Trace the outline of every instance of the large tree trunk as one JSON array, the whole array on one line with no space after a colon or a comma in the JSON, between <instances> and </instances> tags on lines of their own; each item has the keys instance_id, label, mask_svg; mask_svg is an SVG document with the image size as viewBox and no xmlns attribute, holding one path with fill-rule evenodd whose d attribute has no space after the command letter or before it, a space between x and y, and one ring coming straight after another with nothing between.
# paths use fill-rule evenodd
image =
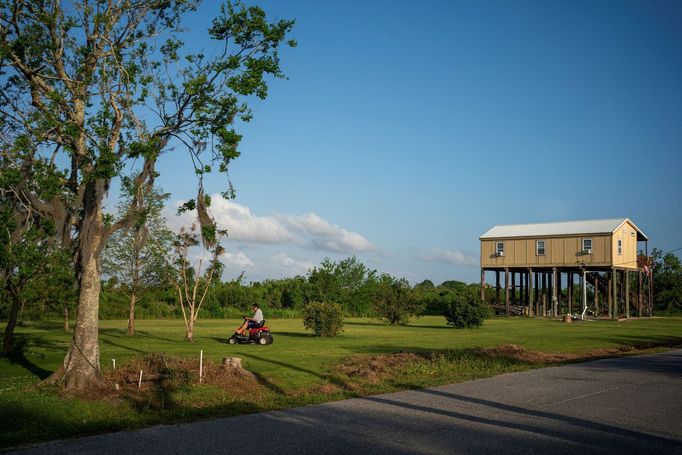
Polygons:
<instances>
[{"instance_id":1,"label":"large tree trunk","mask_svg":"<svg viewBox=\"0 0 682 455\"><path fill-rule=\"evenodd\" d=\"M73 333L72 343L64 362L64 373L63 382L66 388L80 390L91 388L98 388L104 385L100 369L99 355L98 328L99 299L101 283L101 277L97 258L90 253L88 259L84 259L82 274L80 281L80 293L76 321Z\"/></svg>"},{"instance_id":2,"label":"large tree trunk","mask_svg":"<svg viewBox=\"0 0 682 455\"><path fill-rule=\"evenodd\" d=\"M85 191L90 197L86 196L84 207L85 215L81 226L78 245L79 271L78 277L79 285L79 297L76 322L73 331L72 343L63 363L64 370L62 380L66 389L79 390L102 388L104 384L100 368L100 362L98 332L99 301L101 286L101 255L106 239L106 231L103 221L101 210L101 203L105 182L99 180L88 185Z\"/></svg>"},{"instance_id":3,"label":"large tree trunk","mask_svg":"<svg viewBox=\"0 0 682 455\"><path fill-rule=\"evenodd\" d=\"M21 306L22 308L22 303L17 294L10 289L8 285L8 292L11 297L11 305L9 319L4 333L3 346L3 352L5 355L9 355L13 354L14 348L14 331L18 321L18 317Z\"/></svg>"},{"instance_id":4,"label":"large tree trunk","mask_svg":"<svg viewBox=\"0 0 682 455\"><path fill-rule=\"evenodd\" d=\"M127 336L135 336L135 307L137 299L136 289L133 289L131 293L130 300L129 316L127 330Z\"/></svg>"}]
</instances>

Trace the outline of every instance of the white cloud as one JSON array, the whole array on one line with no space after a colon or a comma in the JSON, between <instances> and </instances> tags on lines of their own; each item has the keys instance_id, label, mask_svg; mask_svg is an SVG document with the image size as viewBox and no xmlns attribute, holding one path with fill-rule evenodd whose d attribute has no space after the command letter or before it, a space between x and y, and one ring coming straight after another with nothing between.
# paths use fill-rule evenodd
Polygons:
<instances>
[{"instance_id":1,"label":"white cloud","mask_svg":"<svg viewBox=\"0 0 682 455\"><path fill-rule=\"evenodd\" d=\"M273 217L259 217L253 214L249 208L229 200L224 199L219 195L213 195L209 211L216 221L219 227L228 230L228 236L232 239L246 242L259 243L280 243L293 240L293 236L281 222ZM191 211L180 215L165 213L172 227L177 229L181 226L190 226L196 217L196 211ZM176 208L180 206L185 201L176 201Z\"/></svg>"},{"instance_id":2,"label":"white cloud","mask_svg":"<svg viewBox=\"0 0 682 455\"><path fill-rule=\"evenodd\" d=\"M290 272L290 275L302 275L306 274L308 270L315 266L311 262L296 260L287 255L283 253L279 253L271 258L272 263L279 267L283 268Z\"/></svg>"},{"instance_id":3,"label":"white cloud","mask_svg":"<svg viewBox=\"0 0 682 455\"><path fill-rule=\"evenodd\" d=\"M471 266L479 264L478 259L469 253L461 250L452 250L432 248L430 252L421 255L420 258L427 262L440 262L454 265Z\"/></svg>"},{"instance_id":4,"label":"white cloud","mask_svg":"<svg viewBox=\"0 0 682 455\"><path fill-rule=\"evenodd\" d=\"M373 251L377 248L361 235L357 233L346 230L323 219L314 213L310 213L297 216L286 216L282 218L291 229L307 237L308 242L314 249L331 251L343 253Z\"/></svg>"},{"instance_id":5,"label":"white cloud","mask_svg":"<svg viewBox=\"0 0 682 455\"><path fill-rule=\"evenodd\" d=\"M317 250L322 250L343 253L352 253L374 251L378 249L360 234L344 229L324 219L312 212L304 215L293 215L279 214L271 216L257 216L248 207L214 194L212 200L210 211L220 228L227 229L229 239L254 244L291 244L308 247ZM177 230L182 226L190 226L196 217L195 212L186 212L178 216L167 209L165 213L171 227ZM176 201L176 208L180 206L184 201Z\"/></svg>"},{"instance_id":6,"label":"white cloud","mask_svg":"<svg viewBox=\"0 0 682 455\"><path fill-rule=\"evenodd\" d=\"M221 258L222 262L229 265L233 266L235 265L242 269L248 269L254 267L254 263L242 252L233 253L229 252L224 252Z\"/></svg>"},{"instance_id":7,"label":"white cloud","mask_svg":"<svg viewBox=\"0 0 682 455\"><path fill-rule=\"evenodd\" d=\"M278 219L269 216L261 217L254 215L251 210L247 207L223 198L218 195L213 195L210 211L219 226L227 228L229 237L238 240L256 243L279 243L291 241L294 237Z\"/></svg>"}]
</instances>

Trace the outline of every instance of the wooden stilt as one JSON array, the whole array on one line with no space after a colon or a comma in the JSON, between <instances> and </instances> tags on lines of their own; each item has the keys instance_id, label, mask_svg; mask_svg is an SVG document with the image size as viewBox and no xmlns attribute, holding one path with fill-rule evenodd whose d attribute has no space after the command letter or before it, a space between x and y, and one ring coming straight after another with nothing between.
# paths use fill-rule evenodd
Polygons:
<instances>
[{"instance_id":1,"label":"wooden stilt","mask_svg":"<svg viewBox=\"0 0 682 455\"><path fill-rule=\"evenodd\" d=\"M547 289L548 291L547 282L547 274L544 272L541 273L542 277L542 316L546 318L547 312L546 308L547 298Z\"/></svg>"},{"instance_id":2,"label":"wooden stilt","mask_svg":"<svg viewBox=\"0 0 682 455\"><path fill-rule=\"evenodd\" d=\"M625 300L624 296L625 292L625 272L621 270L618 274L618 319L625 313Z\"/></svg>"},{"instance_id":3,"label":"wooden stilt","mask_svg":"<svg viewBox=\"0 0 682 455\"><path fill-rule=\"evenodd\" d=\"M612 319L613 307L613 295L612 291L613 285L613 278L612 274L607 273L607 275L609 275L607 279L607 295L608 313L608 317Z\"/></svg>"},{"instance_id":4,"label":"wooden stilt","mask_svg":"<svg viewBox=\"0 0 682 455\"><path fill-rule=\"evenodd\" d=\"M612 288L613 296L613 304L611 318L614 319L618 319L619 312L618 293L618 276L617 271L614 267L612 270L613 279L612 280L613 290Z\"/></svg>"},{"instance_id":5,"label":"wooden stilt","mask_svg":"<svg viewBox=\"0 0 682 455\"><path fill-rule=\"evenodd\" d=\"M639 270L638 271L638 317L642 317L643 311L642 313L643 299L643 288L642 290L643 284L642 273L641 269Z\"/></svg>"},{"instance_id":6,"label":"wooden stilt","mask_svg":"<svg viewBox=\"0 0 682 455\"><path fill-rule=\"evenodd\" d=\"M560 269L558 269L557 272L557 292L556 290L557 298L557 304L559 311L561 311L562 293L562 280L561 276L562 274Z\"/></svg>"},{"instance_id":7,"label":"wooden stilt","mask_svg":"<svg viewBox=\"0 0 682 455\"><path fill-rule=\"evenodd\" d=\"M543 318L546 317L547 311L546 309L547 305L547 297L546 293L543 293L542 296L542 316Z\"/></svg>"},{"instance_id":8,"label":"wooden stilt","mask_svg":"<svg viewBox=\"0 0 682 455\"><path fill-rule=\"evenodd\" d=\"M530 281L529 290L528 309L530 318L531 316L532 318L534 314L533 310L534 300L534 289L533 274L532 269L529 269L528 276Z\"/></svg>"},{"instance_id":9,"label":"wooden stilt","mask_svg":"<svg viewBox=\"0 0 682 455\"><path fill-rule=\"evenodd\" d=\"M505 268L505 313L507 317L510 316L510 273L508 268Z\"/></svg>"},{"instance_id":10,"label":"wooden stilt","mask_svg":"<svg viewBox=\"0 0 682 455\"><path fill-rule=\"evenodd\" d=\"M512 301L512 305L516 306L517 302L516 289L516 272L512 271L511 274L511 290L512 294L511 295Z\"/></svg>"},{"instance_id":11,"label":"wooden stilt","mask_svg":"<svg viewBox=\"0 0 682 455\"><path fill-rule=\"evenodd\" d=\"M496 282L496 305L500 305L500 272L499 270L495 270Z\"/></svg>"},{"instance_id":12,"label":"wooden stilt","mask_svg":"<svg viewBox=\"0 0 682 455\"><path fill-rule=\"evenodd\" d=\"M599 278L595 273L594 286L594 300L595 316L599 316L600 311L599 304L598 296L599 292Z\"/></svg>"},{"instance_id":13,"label":"wooden stilt","mask_svg":"<svg viewBox=\"0 0 682 455\"><path fill-rule=\"evenodd\" d=\"M552 274L552 282L551 287L552 285L552 316L556 318L558 316L557 299L556 283L557 277L557 269L553 267Z\"/></svg>"},{"instance_id":14,"label":"wooden stilt","mask_svg":"<svg viewBox=\"0 0 682 455\"><path fill-rule=\"evenodd\" d=\"M631 271L627 270L623 273L625 273L625 317L629 319L630 311L630 272Z\"/></svg>"},{"instance_id":15,"label":"wooden stilt","mask_svg":"<svg viewBox=\"0 0 682 455\"><path fill-rule=\"evenodd\" d=\"M571 313L573 312L574 292L573 293L574 287L574 275L572 271L568 273L567 282L567 296L569 311Z\"/></svg>"},{"instance_id":16,"label":"wooden stilt","mask_svg":"<svg viewBox=\"0 0 682 455\"><path fill-rule=\"evenodd\" d=\"M581 318L586 315L587 305L587 285L586 272L584 267L580 276L581 288L582 292L581 299L581 305L580 310Z\"/></svg>"},{"instance_id":17,"label":"wooden stilt","mask_svg":"<svg viewBox=\"0 0 682 455\"><path fill-rule=\"evenodd\" d=\"M541 315L541 278L541 274L537 272L534 273L535 285L535 309L536 307L535 315Z\"/></svg>"}]
</instances>

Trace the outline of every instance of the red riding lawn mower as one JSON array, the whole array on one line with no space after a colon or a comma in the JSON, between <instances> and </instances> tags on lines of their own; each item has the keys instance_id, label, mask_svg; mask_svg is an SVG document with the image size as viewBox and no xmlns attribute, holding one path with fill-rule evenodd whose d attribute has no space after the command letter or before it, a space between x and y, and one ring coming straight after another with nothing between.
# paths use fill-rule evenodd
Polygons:
<instances>
[{"instance_id":1,"label":"red riding lawn mower","mask_svg":"<svg viewBox=\"0 0 682 455\"><path fill-rule=\"evenodd\" d=\"M232 345L237 344L245 344L250 343L263 345L272 344L273 342L273 338L268 327L264 326L265 322L264 320L257 326L246 330L244 334L240 334L236 332L228 339L228 343Z\"/></svg>"}]
</instances>

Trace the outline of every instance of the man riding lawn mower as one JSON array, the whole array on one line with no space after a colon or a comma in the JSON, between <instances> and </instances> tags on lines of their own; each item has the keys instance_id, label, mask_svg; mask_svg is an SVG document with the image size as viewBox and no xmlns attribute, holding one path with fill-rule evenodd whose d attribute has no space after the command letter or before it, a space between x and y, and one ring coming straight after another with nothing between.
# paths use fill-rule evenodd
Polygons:
<instances>
[{"instance_id":1,"label":"man riding lawn mower","mask_svg":"<svg viewBox=\"0 0 682 455\"><path fill-rule=\"evenodd\" d=\"M273 338L268 327L264 326L265 322L262 311L258 304L254 304L253 307L254 313L253 317L244 316L244 322L242 326L236 330L234 334L228 341L229 344L245 343L257 343L263 345L270 344L273 342Z\"/></svg>"}]
</instances>

